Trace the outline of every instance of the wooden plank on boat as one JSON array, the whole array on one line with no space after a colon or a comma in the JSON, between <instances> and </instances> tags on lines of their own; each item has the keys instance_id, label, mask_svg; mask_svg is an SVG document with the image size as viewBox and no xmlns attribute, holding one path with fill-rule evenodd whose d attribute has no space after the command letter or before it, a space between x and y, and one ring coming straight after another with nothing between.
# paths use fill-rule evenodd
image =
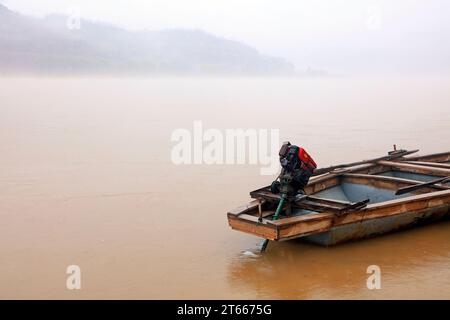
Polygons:
<instances>
[{"instance_id":1,"label":"wooden plank on boat","mask_svg":"<svg viewBox=\"0 0 450 320\"><path fill-rule=\"evenodd\" d=\"M249 215L244 214L237 218L229 215L228 218L229 224L231 227L233 229L245 232L251 234L259 236L266 239L275 240L277 239L278 233L277 229L273 225L269 224L264 221L263 223L259 222L257 217Z\"/></svg>"},{"instance_id":2,"label":"wooden plank on boat","mask_svg":"<svg viewBox=\"0 0 450 320\"><path fill-rule=\"evenodd\" d=\"M229 215L237 216L245 213L249 211L253 210L259 206L260 200L252 200L249 204L242 206L236 208L229 211L228 214Z\"/></svg>"},{"instance_id":3,"label":"wooden plank on boat","mask_svg":"<svg viewBox=\"0 0 450 320\"><path fill-rule=\"evenodd\" d=\"M328 204L311 201L306 198L307 199L297 202L294 203L295 207L313 211L317 211L322 212L326 211L331 212L339 212L343 209L342 208L341 206L335 206Z\"/></svg>"},{"instance_id":4,"label":"wooden plank on boat","mask_svg":"<svg viewBox=\"0 0 450 320\"><path fill-rule=\"evenodd\" d=\"M281 198L279 194L273 194L270 189L270 186L267 186L250 192L250 196L255 199L261 198L267 201L278 202Z\"/></svg>"},{"instance_id":5,"label":"wooden plank on boat","mask_svg":"<svg viewBox=\"0 0 450 320\"><path fill-rule=\"evenodd\" d=\"M402 161L402 163L415 164L425 166L437 167L438 168L450 169L450 164L446 163L433 162L417 161Z\"/></svg>"},{"instance_id":6,"label":"wooden plank on boat","mask_svg":"<svg viewBox=\"0 0 450 320\"><path fill-rule=\"evenodd\" d=\"M279 239L290 239L294 237L298 237L298 234L302 234L304 236L311 235L309 234L324 232L330 229L333 225L333 220L328 217L321 220L319 216L314 219L306 219L301 223L295 223L288 226L283 225L278 228L278 235L277 235Z\"/></svg>"},{"instance_id":7,"label":"wooden plank on boat","mask_svg":"<svg viewBox=\"0 0 450 320\"><path fill-rule=\"evenodd\" d=\"M306 198L295 202L294 205L295 207L309 210L319 212L332 212L336 214L340 215L347 212L351 210L355 210L360 209L365 206L369 201L369 199L355 203L349 202L336 201L328 199L315 197L311 196L307 196Z\"/></svg>"},{"instance_id":8,"label":"wooden plank on boat","mask_svg":"<svg viewBox=\"0 0 450 320\"><path fill-rule=\"evenodd\" d=\"M444 152L442 153L438 153L426 155L418 156L414 156L405 158L405 160L410 161L418 161L435 162L439 163L443 162L447 162L450 161L450 152Z\"/></svg>"},{"instance_id":9,"label":"wooden plank on boat","mask_svg":"<svg viewBox=\"0 0 450 320\"><path fill-rule=\"evenodd\" d=\"M401 188L397 190L395 194L397 195L401 195L407 193L433 185L434 185L438 183L445 183L448 181L450 181L450 177L444 177L446 178L442 178L434 180L427 182L419 183L415 185Z\"/></svg>"},{"instance_id":10,"label":"wooden plank on boat","mask_svg":"<svg viewBox=\"0 0 450 320\"><path fill-rule=\"evenodd\" d=\"M331 199L321 197L317 197L312 195L311 194L308 198L317 202L336 204L343 206L349 205L353 203L350 202L341 200Z\"/></svg>"},{"instance_id":11,"label":"wooden plank on boat","mask_svg":"<svg viewBox=\"0 0 450 320\"><path fill-rule=\"evenodd\" d=\"M422 181L414 180L396 177L377 175L358 174L352 173L347 173L342 175L342 178L347 182L359 184L366 184L368 179L371 181L371 185L375 187L390 190L396 190L400 187L414 185L424 182ZM446 186L434 185L428 187L431 189L425 189L424 192L430 192L437 188L442 190L449 189L450 187Z\"/></svg>"},{"instance_id":12,"label":"wooden plank on boat","mask_svg":"<svg viewBox=\"0 0 450 320\"><path fill-rule=\"evenodd\" d=\"M358 167L351 168L346 172L344 173L357 173L373 175L382 173L390 170L390 168L376 163L373 163L362 166L358 166Z\"/></svg>"},{"instance_id":13,"label":"wooden plank on boat","mask_svg":"<svg viewBox=\"0 0 450 320\"><path fill-rule=\"evenodd\" d=\"M323 190L330 188L339 184L340 182L340 175L336 174L327 174L325 175L317 178L317 179L312 180L311 179L309 184L304 188L304 191L309 195L314 194Z\"/></svg>"},{"instance_id":14,"label":"wooden plank on boat","mask_svg":"<svg viewBox=\"0 0 450 320\"><path fill-rule=\"evenodd\" d=\"M419 165L400 162L392 161L378 161L378 163L384 165L400 169L405 169L409 171L410 172L440 176L449 176L450 174L450 169L439 168Z\"/></svg>"}]
</instances>

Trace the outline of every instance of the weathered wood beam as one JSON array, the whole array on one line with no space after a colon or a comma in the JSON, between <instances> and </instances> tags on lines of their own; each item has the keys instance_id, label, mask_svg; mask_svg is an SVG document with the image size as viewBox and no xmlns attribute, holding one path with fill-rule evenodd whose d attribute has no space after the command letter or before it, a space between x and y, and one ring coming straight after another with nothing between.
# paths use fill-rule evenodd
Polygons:
<instances>
[{"instance_id":1,"label":"weathered wood beam","mask_svg":"<svg viewBox=\"0 0 450 320\"><path fill-rule=\"evenodd\" d=\"M321 212L326 211L337 212L341 211L342 207L343 206L338 206L330 204L311 201L307 199L299 202L295 203L294 204L295 207L313 211L317 211Z\"/></svg>"},{"instance_id":2,"label":"weathered wood beam","mask_svg":"<svg viewBox=\"0 0 450 320\"><path fill-rule=\"evenodd\" d=\"M450 164L446 163L433 162L417 161L404 161L401 163L415 164L425 166L437 167L438 168L450 169Z\"/></svg>"},{"instance_id":3,"label":"weathered wood beam","mask_svg":"<svg viewBox=\"0 0 450 320\"><path fill-rule=\"evenodd\" d=\"M260 200L252 200L251 202L246 205L241 206L233 209L228 212L228 216L238 216L254 210L257 209L259 204Z\"/></svg>"},{"instance_id":4,"label":"weathered wood beam","mask_svg":"<svg viewBox=\"0 0 450 320\"><path fill-rule=\"evenodd\" d=\"M250 215L244 214L237 217L229 214L228 217L229 224L231 228L237 230L262 237L271 240L277 240L278 232L275 226L268 224L269 220L265 219L261 222L259 222L257 217Z\"/></svg>"},{"instance_id":5,"label":"weathered wood beam","mask_svg":"<svg viewBox=\"0 0 450 320\"><path fill-rule=\"evenodd\" d=\"M386 189L391 190L396 190L398 187L414 185L422 183L423 181L388 176L376 175L361 174L351 173L347 173L342 175L342 179L347 182L350 182L360 184L367 184L368 181L370 181L372 186ZM445 186L433 186L430 188L441 189L446 189L450 188Z\"/></svg>"},{"instance_id":6,"label":"weathered wood beam","mask_svg":"<svg viewBox=\"0 0 450 320\"><path fill-rule=\"evenodd\" d=\"M378 163L383 165L388 166L395 168L406 169L410 172L417 173L433 175L438 176L450 176L450 169L438 168L434 167L424 166L406 163L401 162L389 161L378 161Z\"/></svg>"},{"instance_id":7,"label":"weathered wood beam","mask_svg":"<svg viewBox=\"0 0 450 320\"><path fill-rule=\"evenodd\" d=\"M441 153L438 153L426 155L418 156L405 157L404 159L407 161L418 161L437 162L445 162L450 161L450 152L445 152Z\"/></svg>"},{"instance_id":8,"label":"weathered wood beam","mask_svg":"<svg viewBox=\"0 0 450 320\"><path fill-rule=\"evenodd\" d=\"M307 197L309 198L308 199L321 203L336 204L336 205L345 206L352 204L352 202L339 200L325 198L321 197L318 197L311 195Z\"/></svg>"}]
</instances>

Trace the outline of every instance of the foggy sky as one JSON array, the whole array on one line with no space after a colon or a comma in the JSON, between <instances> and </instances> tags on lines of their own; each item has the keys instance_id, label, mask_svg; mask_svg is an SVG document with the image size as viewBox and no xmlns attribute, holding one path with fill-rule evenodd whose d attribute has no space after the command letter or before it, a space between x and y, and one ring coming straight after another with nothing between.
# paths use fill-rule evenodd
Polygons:
<instances>
[{"instance_id":1,"label":"foggy sky","mask_svg":"<svg viewBox=\"0 0 450 320\"><path fill-rule=\"evenodd\" d=\"M274 0L61 0L0 0L5 5L12 9L25 14L42 15L54 12L65 13L72 7L78 7L85 18L109 22L131 29L191 28L204 30L220 36L244 42L267 54L284 57L294 63L300 68L315 68L336 71L362 71L406 72L414 70L420 72L446 72L450 70L449 53L450 20L448 17L450 2L442 0L421 1L415 0L398 0L394 1L382 0L328 0L322 1Z\"/></svg>"}]
</instances>

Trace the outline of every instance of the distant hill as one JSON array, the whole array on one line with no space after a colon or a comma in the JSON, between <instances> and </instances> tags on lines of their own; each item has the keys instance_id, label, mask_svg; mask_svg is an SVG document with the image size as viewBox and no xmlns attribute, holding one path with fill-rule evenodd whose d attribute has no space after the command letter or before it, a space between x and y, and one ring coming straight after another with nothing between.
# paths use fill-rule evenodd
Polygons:
<instances>
[{"instance_id":1,"label":"distant hill","mask_svg":"<svg viewBox=\"0 0 450 320\"><path fill-rule=\"evenodd\" d=\"M199 30L187 30L179 29L155 31L144 31L132 32L110 25L82 20L80 30L70 30L67 26L67 18L63 16L53 15L40 19L15 13L0 4L0 73L35 73L58 74L110 73L145 74L199 74L262 75L292 74L296 71L292 64L282 59L263 55L254 49L242 43L217 37Z\"/></svg>"}]
</instances>

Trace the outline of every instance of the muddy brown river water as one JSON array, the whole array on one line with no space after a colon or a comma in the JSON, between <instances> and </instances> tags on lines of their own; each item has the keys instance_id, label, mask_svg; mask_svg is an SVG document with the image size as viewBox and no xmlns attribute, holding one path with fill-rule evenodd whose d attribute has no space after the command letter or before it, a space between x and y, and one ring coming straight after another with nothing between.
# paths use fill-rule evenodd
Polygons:
<instances>
[{"instance_id":1,"label":"muddy brown river water","mask_svg":"<svg viewBox=\"0 0 450 320\"><path fill-rule=\"evenodd\" d=\"M304 146L321 166L370 158L385 154L395 142L400 148L421 149L421 153L450 151L450 78L425 78L380 79L333 78L327 79L187 78L123 79L93 78L77 79L59 78L2 78L0 84L0 298L125 299L195 298L378 299L420 298L450 299L450 222L444 222L363 241L325 248L298 241L271 243L265 255L255 255L261 240L252 236L233 231L227 226L226 211L249 200L248 192L271 182L274 177L260 175L260 165L245 164L211 165L175 165L171 159L171 132L182 127L192 131L194 121L201 121L204 127L222 131L235 128L279 129L281 141L288 140ZM66 267L77 264L81 269L81 290L67 290L66 285ZM379 265L381 272L381 290L369 290L366 285L368 265Z\"/></svg>"}]
</instances>

